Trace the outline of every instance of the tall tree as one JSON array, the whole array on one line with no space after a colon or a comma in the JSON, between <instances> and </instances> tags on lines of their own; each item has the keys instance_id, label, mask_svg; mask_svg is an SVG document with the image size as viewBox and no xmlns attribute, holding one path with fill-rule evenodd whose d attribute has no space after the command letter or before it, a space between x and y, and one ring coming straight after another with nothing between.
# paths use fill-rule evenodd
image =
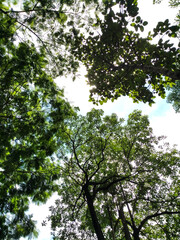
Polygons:
<instances>
[{"instance_id":1,"label":"tall tree","mask_svg":"<svg viewBox=\"0 0 180 240\"><path fill-rule=\"evenodd\" d=\"M140 111L135 111L130 114L126 124L114 114L110 116L103 117L103 110L93 110L87 114L86 117L80 116L75 117L69 124L69 129L64 131L67 139L59 150L59 161L61 165L61 181L58 192L60 197L51 208L51 214L48 218L51 222L52 230L54 230L54 239L96 239L100 240L105 239L117 240L124 239L128 240L151 239L179 239L179 233L180 214L179 201L179 184L180 154L175 148L171 149L169 145L161 147L160 142L163 138L158 138L153 135L147 116L143 116Z\"/></svg>"},{"instance_id":2,"label":"tall tree","mask_svg":"<svg viewBox=\"0 0 180 240\"><path fill-rule=\"evenodd\" d=\"M38 203L45 202L50 195L55 191L56 187L55 180L59 178L59 172L54 159L53 154L57 147L57 133L60 137L60 129L64 122L73 112L68 102L64 101L63 91L57 88L52 79L45 71L46 62L43 49L36 50L35 45L28 43L19 43L15 41L16 22L0 12L0 30L1 34L0 45L0 134L0 224L0 239L18 239L22 236L33 234L37 235L35 228L35 224L31 217L26 213L28 209L30 201Z\"/></svg>"}]
</instances>

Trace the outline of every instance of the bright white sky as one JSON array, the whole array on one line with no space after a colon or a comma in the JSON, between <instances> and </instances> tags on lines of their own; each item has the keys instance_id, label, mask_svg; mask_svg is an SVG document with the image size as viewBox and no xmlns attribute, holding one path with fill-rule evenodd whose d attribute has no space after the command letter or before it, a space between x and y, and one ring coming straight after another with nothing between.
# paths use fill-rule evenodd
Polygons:
<instances>
[{"instance_id":1,"label":"bright white sky","mask_svg":"<svg viewBox=\"0 0 180 240\"><path fill-rule=\"evenodd\" d=\"M85 71L82 67L81 72L81 76L74 83L70 78L64 79L58 79L57 82L58 85L65 88L65 96L74 106L78 106L80 108L81 114L85 114L89 111L94 107L103 109L106 115L113 113L115 113L120 117L126 118L133 110L137 109L142 110L142 113L148 115L150 120L151 126L153 128L155 135L163 135L167 136L167 141L172 145L177 143L180 149L180 114L176 114L171 105L166 103L166 100L161 99L157 97L156 103L151 107L146 104L141 103L139 104L134 104L131 99L127 97L123 97L113 102L109 102L101 106L97 107L88 101L89 95L88 87L86 84L84 76L85 75ZM162 21L168 18L173 24L175 16L177 12L177 9L172 9L168 7L168 0L163 0L163 3L159 5L152 5L153 0L139 0L140 14L143 20L147 20L149 24L149 30L156 26L157 21ZM46 205L38 206L32 205L30 208L30 212L34 215L34 219L38 221L37 223L37 227L39 230L39 235L38 240L49 240L51 239L49 227L41 227L41 223L46 217L49 213L48 209L54 202L55 197L54 197L48 201Z\"/></svg>"}]
</instances>

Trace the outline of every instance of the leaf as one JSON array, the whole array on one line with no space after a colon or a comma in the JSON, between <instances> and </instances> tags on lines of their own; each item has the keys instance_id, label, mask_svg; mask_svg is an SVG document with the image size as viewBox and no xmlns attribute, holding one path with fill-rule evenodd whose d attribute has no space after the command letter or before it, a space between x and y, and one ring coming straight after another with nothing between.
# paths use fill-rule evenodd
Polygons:
<instances>
[{"instance_id":1,"label":"leaf","mask_svg":"<svg viewBox=\"0 0 180 240\"><path fill-rule=\"evenodd\" d=\"M172 33L177 33L175 32L179 31L180 27L176 25L172 26L168 28L170 29Z\"/></svg>"},{"instance_id":2,"label":"leaf","mask_svg":"<svg viewBox=\"0 0 180 240\"><path fill-rule=\"evenodd\" d=\"M141 33L142 32L144 31L144 27L142 26L140 26Z\"/></svg>"},{"instance_id":3,"label":"leaf","mask_svg":"<svg viewBox=\"0 0 180 240\"><path fill-rule=\"evenodd\" d=\"M64 24L67 20L67 15L65 13L61 12L59 12L58 22L61 24Z\"/></svg>"},{"instance_id":4,"label":"leaf","mask_svg":"<svg viewBox=\"0 0 180 240\"><path fill-rule=\"evenodd\" d=\"M145 26L149 24L147 23L149 22L145 21L143 22L143 26Z\"/></svg>"}]
</instances>

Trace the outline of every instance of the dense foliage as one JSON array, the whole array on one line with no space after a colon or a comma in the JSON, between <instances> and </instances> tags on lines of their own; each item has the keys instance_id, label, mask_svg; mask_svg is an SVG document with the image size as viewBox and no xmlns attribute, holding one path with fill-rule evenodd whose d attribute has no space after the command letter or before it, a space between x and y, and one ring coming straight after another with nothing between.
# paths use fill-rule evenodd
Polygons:
<instances>
[{"instance_id":1,"label":"dense foliage","mask_svg":"<svg viewBox=\"0 0 180 240\"><path fill-rule=\"evenodd\" d=\"M29 43L35 43L36 48L44 49L48 63L45 69L49 71L53 77L69 73L75 73L79 65L78 62L70 52L75 40L76 31L80 28L84 29L84 32L87 32L86 27L88 28L88 23L93 20L85 10L91 9L93 4L96 0L75 1L69 0L58 1L46 0L34 0L30 1L26 0L20 1L5 1L1 0L0 11L2 17L7 19L7 20L4 26L8 27L7 23L13 21L14 25L15 37L17 41Z\"/></svg>"},{"instance_id":2,"label":"dense foliage","mask_svg":"<svg viewBox=\"0 0 180 240\"><path fill-rule=\"evenodd\" d=\"M168 94L167 101L168 102L172 104L174 109L175 109L176 112L180 112L180 81L177 81L175 86L174 86L170 89L170 93Z\"/></svg>"},{"instance_id":3,"label":"dense foliage","mask_svg":"<svg viewBox=\"0 0 180 240\"><path fill-rule=\"evenodd\" d=\"M176 81L175 85L172 88L168 88L168 89L170 92L167 97L167 102L172 103L173 107L174 108L176 112L180 112L180 81ZM169 2L170 6L178 9L179 5L180 7L180 2L177 0L170 0ZM176 17L177 24L180 26L180 10L179 10ZM178 37L180 37L180 33L179 32Z\"/></svg>"},{"instance_id":4,"label":"dense foliage","mask_svg":"<svg viewBox=\"0 0 180 240\"><path fill-rule=\"evenodd\" d=\"M77 116L70 122L69 127L64 133L66 136L65 140L59 149L59 160L61 167L61 183L58 190L59 197L56 201L56 205L51 207L51 215L49 216L54 232L54 239L96 239L100 240L105 239L113 240L118 239L134 240L145 239L179 239L179 227L180 222L179 189L180 153L175 149L170 149L168 145L161 146L160 141L164 138L158 138L153 135L147 116L143 116L138 110L130 114L126 124L114 114L104 117L102 110L93 110L85 116Z\"/></svg>"},{"instance_id":5,"label":"dense foliage","mask_svg":"<svg viewBox=\"0 0 180 240\"><path fill-rule=\"evenodd\" d=\"M177 216L177 182L176 170L172 173L178 155L175 150L169 152L165 154L154 150L149 141L155 141L151 134L146 117L142 117L137 112L132 114L129 121L136 125L136 120L142 124L142 128L132 128L131 134L129 122L125 128L115 115L103 118L102 112L94 111L88 113L87 117L77 116L63 96L63 91L57 87L52 78L71 73L73 79L81 62L87 67L88 83L94 87L91 91L91 99L94 103L98 101L102 103L110 99L115 99L122 95L128 95L136 101L142 101L152 103L155 94L165 97L165 87L171 87L179 78L179 50L168 40L164 41L162 35L176 38L180 27L170 25L169 21L159 22L153 32L148 34L147 38L142 38L139 33L148 23L142 20L138 13L138 1L128 0L82 0L78 1L64 0L38 0L8 1L0 0L0 136L0 239L18 239L32 234L37 235L32 217L26 214L31 200L37 203L44 202L56 191L61 195L63 204L59 210L59 199L56 204L60 215L55 212L52 216L52 227L56 228L62 212L63 218L61 236L65 238L95 238L95 232L99 239L122 237L140 236L145 233L150 234L152 227L151 220L155 217L158 222L157 231L152 232L151 238L169 236L177 237L173 234L179 220ZM138 140L134 146L131 141L135 130L140 132L144 130L148 137ZM72 222L79 213L78 223L81 229L80 235L76 236L77 232L72 228L77 226ZM76 195L75 205L66 212L66 206L70 207ZM58 162L55 156L57 150L62 161ZM157 36L161 36L157 44L152 43ZM160 175L156 174L156 167L165 179L161 179ZM157 195L151 190L157 186L158 181ZM100 94L100 101L94 98L95 94ZM59 186L57 179L63 179L63 184ZM123 160L119 166L119 156ZM149 183L153 171L153 180ZM167 228L170 221L171 230ZM148 193L150 197L149 203L147 199ZM167 175L171 181L167 182ZM117 196L117 191L122 192ZM147 165L143 162L147 159ZM149 212L146 217L147 208ZM141 196L145 197L144 201Z\"/></svg>"},{"instance_id":6,"label":"dense foliage","mask_svg":"<svg viewBox=\"0 0 180 240\"><path fill-rule=\"evenodd\" d=\"M138 0L105 0L101 1L93 0L69 1L44 1L33 1L23 1L16 6L11 6L7 9L4 4L0 8L1 14L6 17L9 21L14 21L16 26L16 32L22 40L27 39L32 41L36 40L36 44L44 48L48 57L49 64L47 66L53 76L57 76L71 72L75 77L80 61L86 66L88 82L92 87L90 97L93 102L105 102L109 99L113 100L123 95L127 95L135 101L140 101L152 103L154 98L157 94L162 97L165 97L165 90L168 85L170 88L175 81L180 79L179 58L179 50L170 41L171 37L176 38L179 30L179 26L170 24L168 18L163 22L159 22L152 32L149 32L146 37L141 37L139 31L143 32L148 23L139 17ZM100 98L96 99L97 94Z\"/></svg>"},{"instance_id":7,"label":"dense foliage","mask_svg":"<svg viewBox=\"0 0 180 240\"><path fill-rule=\"evenodd\" d=\"M60 127L64 124L64 120L68 118L72 113L70 106L64 99L62 91L57 88L52 79L44 70L46 62L43 50L37 51L34 45L29 43L21 43L15 42L15 32L16 28L14 20L0 13L0 30L1 34L0 45L0 78L0 143L0 239L18 239L22 236L26 236L32 233L37 234L35 230L35 225L30 216L25 213L28 209L30 200L36 202L45 202L50 195L56 190L56 185L54 181L59 177L54 160L53 155L57 147L56 133L60 134Z\"/></svg>"},{"instance_id":8,"label":"dense foliage","mask_svg":"<svg viewBox=\"0 0 180 240\"><path fill-rule=\"evenodd\" d=\"M102 103L107 101L109 99L113 100L123 95L131 97L135 102L140 101L151 103L157 94L162 97L165 97L165 90L167 86L172 87L172 83L180 79L180 70L178 64L180 60L179 49L173 46L170 41L170 37L176 37L179 29L178 25L171 26L168 19L163 22L159 22L153 32L149 32L146 37L141 37L140 31L143 32L148 22L144 21L138 14L137 1L118 1L119 7L117 10L117 4L112 1L110 2L104 14L104 21L97 17L97 21L100 29L100 34L94 34L86 39L83 38L78 47L79 50L76 54L87 67L87 71L88 83L92 86L91 93L91 99L94 103L98 102ZM96 94L101 98L95 99ZM165 36L169 37L168 41ZM159 39L156 40L158 35Z\"/></svg>"}]
</instances>

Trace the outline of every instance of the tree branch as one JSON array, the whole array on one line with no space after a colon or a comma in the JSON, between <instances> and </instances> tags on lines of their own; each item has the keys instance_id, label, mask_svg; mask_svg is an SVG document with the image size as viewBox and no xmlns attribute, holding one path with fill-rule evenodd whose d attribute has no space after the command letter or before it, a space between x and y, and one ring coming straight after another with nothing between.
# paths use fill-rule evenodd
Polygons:
<instances>
[{"instance_id":1,"label":"tree branch","mask_svg":"<svg viewBox=\"0 0 180 240\"><path fill-rule=\"evenodd\" d=\"M128 176L124 176L126 177L122 177L115 180L111 182L105 186L101 187L95 189L93 195L94 193L94 197L95 196L97 192L102 191L108 190L110 187L116 183L120 182L130 177ZM91 184L91 181L89 185L98 185L96 184Z\"/></svg>"},{"instance_id":2,"label":"tree branch","mask_svg":"<svg viewBox=\"0 0 180 240\"><path fill-rule=\"evenodd\" d=\"M107 140L110 138L106 138L108 139L105 139L105 142L104 147L101 148L101 153L102 157L100 161L99 161L97 165L97 169L93 172L89 179L89 182L91 180L94 175L98 172L100 168L100 164L105 160L104 151L107 145ZM102 144L102 140L101 138L101 142Z\"/></svg>"},{"instance_id":3,"label":"tree branch","mask_svg":"<svg viewBox=\"0 0 180 240\"><path fill-rule=\"evenodd\" d=\"M82 171L85 175L87 180L88 178L87 173L84 169L84 168L80 166L82 165L80 165L78 157L76 152L76 148L73 140L72 142L73 148L73 152L78 166Z\"/></svg>"},{"instance_id":4,"label":"tree branch","mask_svg":"<svg viewBox=\"0 0 180 240\"><path fill-rule=\"evenodd\" d=\"M157 213L153 214L148 216L141 221L141 223L138 228L138 231L141 231L142 228L147 221L153 218L159 216L164 215L168 214L166 215L180 214L180 211L170 212L172 211L163 211L165 212Z\"/></svg>"}]
</instances>

